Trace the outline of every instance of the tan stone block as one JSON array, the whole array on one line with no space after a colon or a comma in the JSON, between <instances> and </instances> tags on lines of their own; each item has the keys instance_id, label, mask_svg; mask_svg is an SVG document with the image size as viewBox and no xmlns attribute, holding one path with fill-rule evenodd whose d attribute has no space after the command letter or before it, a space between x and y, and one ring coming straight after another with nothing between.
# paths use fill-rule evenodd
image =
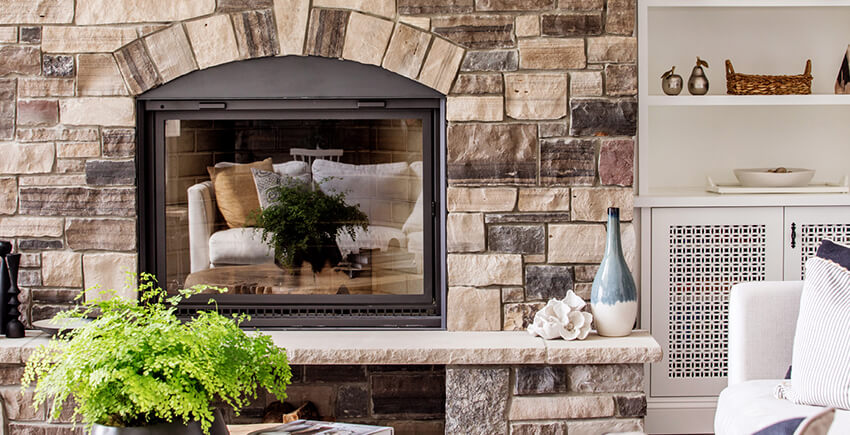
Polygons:
<instances>
[{"instance_id":1,"label":"tan stone block","mask_svg":"<svg viewBox=\"0 0 850 435\"><path fill-rule=\"evenodd\" d=\"M501 121L504 117L504 99L500 96L448 96L446 104L446 119L449 121Z\"/></svg>"},{"instance_id":2,"label":"tan stone block","mask_svg":"<svg viewBox=\"0 0 850 435\"><path fill-rule=\"evenodd\" d=\"M53 287L73 288L82 286L82 254L68 251L46 251L42 253L42 282L44 286Z\"/></svg>"},{"instance_id":3,"label":"tan stone block","mask_svg":"<svg viewBox=\"0 0 850 435\"><path fill-rule=\"evenodd\" d=\"M277 41L275 21L273 13L268 9L256 10L233 14L232 19L237 40L237 47L242 58L253 58L271 56L278 54L279 50L279 45Z\"/></svg>"},{"instance_id":4,"label":"tan stone block","mask_svg":"<svg viewBox=\"0 0 850 435\"><path fill-rule=\"evenodd\" d=\"M53 217L13 216L0 218L0 236L5 237L61 237L63 233L63 218Z\"/></svg>"},{"instance_id":5,"label":"tan stone block","mask_svg":"<svg viewBox=\"0 0 850 435\"><path fill-rule=\"evenodd\" d=\"M0 177L0 213L5 215L14 214L17 210L17 180L13 177Z\"/></svg>"},{"instance_id":6,"label":"tan stone block","mask_svg":"<svg viewBox=\"0 0 850 435\"><path fill-rule=\"evenodd\" d=\"M18 100L16 113L17 117L17 124L20 126L46 126L55 125L58 121L58 104L56 100Z\"/></svg>"},{"instance_id":7,"label":"tan stone block","mask_svg":"<svg viewBox=\"0 0 850 435\"><path fill-rule=\"evenodd\" d=\"M355 12L350 14L345 37L345 41L342 56L345 59L353 60L365 64L380 65L393 30L393 22Z\"/></svg>"},{"instance_id":8,"label":"tan stone block","mask_svg":"<svg viewBox=\"0 0 850 435\"><path fill-rule=\"evenodd\" d=\"M84 174L64 175L57 175L49 174L47 175L20 176L18 181L19 187L32 186L77 186L86 185L86 177Z\"/></svg>"},{"instance_id":9,"label":"tan stone block","mask_svg":"<svg viewBox=\"0 0 850 435\"><path fill-rule=\"evenodd\" d=\"M78 173L85 172L85 160L75 159L57 159L56 164L56 168L55 172L61 174Z\"/></svg>"},{"instance_id":10,"label":"tan stone block","mask_svg":"<svg viewBox=\"0 0 850 435\"><path fill-rule=\"evenodd\" d=\"M307 25L309 16L310 0L274 0L274 11L277 28L278 40L280 44L279 55L301 55L303 52L304 42L306 38Z\"/></svg>"},{"instance_id":11,"label":"tan stone block","mask_svg":"<svg viewBox=\"0 0 850 435\"><path fill-rule=\"evenodd\" d=\"M553 395L551 396L514 396L510 406L508 419L512 421L521 420L567 419L582 419L614 416L615 410L613 396L581 395L577 396Z\"/></svg>"},{"instance_id":12,"label":"tan stone block","mask_svg":"<svg viewBox=\"0 0 850 435\"><path fill-rule=\"evenodd\" d=\"M445 40L436 38L432 44L431 48L425 60L418 80L422 83L444 94L448 94L457 73L459 67L464 55L464 49Z\"/></svg>"},{"instance_id":13,"label":"tan stone block","mask_svg":"<svg viewBox=\"0 0 850 435\"><path fill-rule=\"evenodd\" d=\"M564 117L567 112L567 77L565 73L511 73L505 75L505 104L508 117L516 119L558 119Z\"/></svg>"},{"instance_id":14,"label":"tan stone block","mask_svg":"<svg viewBox=\"0 0 850 435\"><path fill-rule=\"evenodd\" d=\"M93 27L70 26L44 26L42 33L42 51L52 53L109 52L114 51L137 38L137 34L134 28L126 27L97 26Z\"/></svg>"},{"instance_id":15,"label":"tan stone block","mask_svg":"<svg viewBox=\"0 0 850 435\"><path fill-rule=\"evenodd\" d=\"M502 187L476 188L457 187L449 187L447 190L447 196L448 210L451 212L473 212L480 211L484 212L513 211L517 198L517 192L516 188Z\"/></svg>"},{"instance_id":16,"label":"tan stone block","mask_svg":"<svg viewBox=\"0 0 850 435\"><path fill-rule=\"evenodd\" d=\"M551 224L549 228L548 259L550 263L597 263L602 260L606 241L606 230L604 225L598 224Z\"/></svg>"},{"instance_id":17,"label":"tan stone block","mask_svg":"<svg viewBox=\"0 0 850 435\"><path fill-rule=\"evenodd\" d=\"M575 280L581 282L589 282L593 281L598 270L598 266L594 265L592 266L587 265L583 266L577 266L574 268L575 272Z\"/></svg>"},{"instance_id":18,"label":"tan stone block","mask_svg":"<svg viewBox=\"0 0 850 435\"><path fill-rule=\"evenodd\" d=\"M202 69L239 59L239 55L235 36L231 22L227 15L218 15L185 23L187 33L193 48L198 66Z\"/></svg>"},{"instance_id":19,"label":"tan stone block","mask_svg":"<svg viewBox=\"0 0 850 435\"><path fill-rule=\"evenodd\" d=\"M215 12L216 0L76 0L76 25L148 22L168 22L185 20L209 14Z\"/></svg>"},{"instance_id":20,"label":"tan stone block","mask_svg":"<svg viewBox=\"0 0 850 435\"><path fill-rule=\"evenodd\" d=\"M450 286L475 286L506 285L522 285L522 256L517 254L448 254L448 281Z\"/></svg>"},{"instance_id":21,"label":"tan stone block","mask_svg":"<svg viewBox=\"0 0 850 435\"><path fill-rule=\"evenodd\" d=\"M572 221L592 221L603 222L607 221L607 209L610 207L616 207L620 208L620 219L623 221L631 221L633 218L633 200L634 194L632 189L628 188L587 188L575 187L572 192Z\"/></svg>"},{"instance_id":22,"label":"tan stone block","mask_svg":"<svg viewBox=\"0 0 850 435\"><path fill-rule=\"evenodd\" d=\"M78 98L60 100L60 119L63 124L70 125L91 125L114 126L135 126L135 102L133 98L127 97L82 97Z\"/></svg>"},{"instance_id":23,"label":"tan stone block","mask_svg":"<svg viewBox=\"0 0 850 435\"><path fill-rule=\"evenodd\" d=\"M98 128L83 128L59 127L57 128L19 128L17 131L17 139L21 141L30 142L67 141L95 141L99 139Z\"/></svg>"},{"instance_id":24,"label":"tan stone block","mask_svg":"<svg viewBox=\"0 0 850 435\"><path fill-rule=\"evenodd\" d=\"M398 24L394 32L382 64L384 68L402 75L409 78L414 79L418 76L431 39L431 35L425 32L403 24Z\"/></svg>"},{"instance_id":25,"label":"tan stone block","mask_svg":"<svg viewBox=\"0 0 850 435\"><path fill-rule=\"evenodd\" d=\"M603 90L602 71L581 71L579 72L570 72L570 97L602 96Z\"/></svg>"},{"instance_id":26,"label":"tan stone block","mask_svg":"<svg viewBox=\"0 0 850 435\"><path fill-rule=\"evenodd\" d=\"M452 287L448 289L447 306L447 327L449 331L500 331L501 315L500 289L479 289L468 287Z\"/></svg>"},{"instance_id":27,"label":"tan stone block","mask_svg":"<svg viewBox=\"0 0 850 435\"><path fill-rule=\"evenodd\" d=\"M570 188L522 188L519 190L518 211L568 211L570 207Z\"/></svg>"},{"instance_id":28,"label":"tan stone block","mask_svg":"<svg viewBox=\"0 0 850 435\"><path fill-rule=\"evenodd\" d=\"M601 10L604 6L605 0L558 0L558 8L561 9L576 11L582 11Z\"/></svg>"},{"instance_id":29,"label":"tan stone block","mask_svg":"<svg viewBox=\"0 0 850 435\"><path fill-rule=\"evenodd\" d=\"M126 86L120 71L113 55L109 54L80 54L77 58L77 94L81 96L118 96L129 95Z\"/></svg>"},{"instance_id":30,"label":"tan stone block","mask_svg":"<svg viewBox=\"0 0 850 435\"><path fill-rule=\"evenodd\" d=\"M395 0L313 0L313 7L335 8L344 9L351 9L393 19L395 17L396 9Z\"/></svg>"},{"instance_id":31,"label":"tan stone block","mask_svg":"<svg viewBox=\"0 0 850 435\"><path fill-rule=\"evenodd\" d=\"M181 24L175 24L163 30L146 37L145 42L151 58L156 66L163 81L167 82L192 71L198 69L187 37Z\"/></svg>"},{"instance_id":32,"label":"tan stone block","mask_svg":"<svg viewBox=\"0 0 850 435\"><path fill-rule=\"evenodd\" d=\"M504 90L503 85L503 79L501 74L484 73L482 74L462 74L458 75L452 90L453 94L502 94Z\"/></svg>"},{"instance_id":33,"label":"tan stone block","mask_svg":"<svg viewBox=\"0 0 850 435\"><path fill-rule=\"evenodd\" d=\"M451 213L447 216L446 227L446 232L447 248L448 252L480 252L485 250L486 246L484 220L483 213Z\"/></svg>"},{"instance_id":34,"label":"tan stone block","mask_svg":"<svg viewBox=\"0 0 850 435\"><path fill-rule=\"evenodd\" d=\"M55 152L55 146L51 143L0 143L0 149L4 158L0 158L0 174L19 174L42 173L50 172L53 167Z\"/></svg>"},{"instance_id":35,"label":"tan stone block","mask_svg":"<svg viewBox=\"0 0 850 435\"><path fill-rule=\"evenodd\" d=\"M75 250L132 251L136 249L136 220L124 219L100 219L70 218L66 220L65 235L68 248Z\"/></svg>"},{"instance_id":36,"label":"tan stone block","mask_svg":"<svg viewBox=\"0 0 850 435\"><path fill-rule=\"evenodd\" d=\"M0 43L16 43L18 40L18 27L0 27Z\"/></svg>"},{"instance_id":37,"label":"tan stone block","mask_svg":"<svg viewBox=\"0 0 850 435\"><path fill-rule=\"evenodd\" d=\"M400 16L398 21L424 30L429 31L430 29L430 21L431 21L429 17L411 16Z\"/></svg>"},{"instance_id":38,"label":"tan stone block","mask_svg":"<svg viewBox=\"0 0 850 435\"><path fill-rule=\"evenodd\" d=\"M587 63L584 40L580 38L566 39L547 38L545 39L522 39L518 41L520 64L520 68L529 69L584 69Z\"/></svg>"},{"instance_id":39,"label":"tan stone block","mask_svg":"<svg viewBox=\"0 0 850 435\"><path fill-rule=\"evenodd\" d=\"M137 273L137 254L101 253L94 254L88 253L83 255L83 264L84 282L86 290L86 300L95 300L107 297L111 293L107 290L115 290L117 296L132 300L136 300L135 280L131 273ZM95 285L100 287L94 289Z\"/></svg>"},{"instance_id":40,"label":"tan stone block","mask_svg":"<svg viewBox=\"0 0 850 435\"><path fill-rule=\"evenodd\" d=\"M520 287L505 287L501 289L501 299L503 303L512 302L519 302L523 301L524 297L524 288Z\"/></svg>"},{"instance_id":41,"label":"tan stone block","mask_svg":"<svg viewBox=\"0 0 850 435\"><path fill-rule=\"evenodd\" d=\"M546 305L542 302L533 302L529 303L507 304L504 307L504 321L503 330L508 331L525 331L528 325L532 323L535 314Z\"/></svg>"},{"instance_id":42,"label":"tan stone block","mask_svg":"<svg viewBox=\"0 0 850 435\"><path fill-rule=\"evenodd\" d=\"M533 254L529 255L525 254L523 256L523 260L525 264L540 263L544 263L546 262L546 258L544 254Z\"/></svg>"},{"instance_id":43,"label":"tan stone block","mask_svg":"<svg viewBox=\"0 0 850 435\"><path fill-rule=\"evenodd\" d=\"M4 0L0 14L0 24L36 24L71 23L74 19L74 0Z\"/></svg>"},{"instance_id":44,"label":"tan stone block","mask_svg":"<svg viewBox=\"0 0 850 435\"><path fill-rule=\"evenodd\" d=\"M114 56L126 84L132 95L137 95L148 90L161 83L161 79L152 60L149 55L144 43L144 39L138 39L116 51Z\"/></svg>"},{"instance_id":45,"label":"tan stone block","mask_svg":"<svg viewBox=\"0 0 850 435\"><path fill-rule=\"evenodd\" d=\"M603 433L640 433L644 432L644 426L641 419L630 418L632 419L609 419L582 421L574 421L566 422L567 428L568 435L597 435Z\"/></svg>"},{"instance_id":46,"label":"tan stone block","mask_svg":"<svg viewBox=\"0 0 850 435\"><path fill-rule=\"evenodd\" d=\"M57 158L74 158L97 157L101 154L99 142L78 142L76 143L60 143L56 145Z\"/></svg>"},{"instance_id":47,"label":"tan stone block","mask_svg":"<svg viewBox=\"0 0 850 435\"><path fill-rule=\"evenodd\" d=\"M74 96L75 80L73 79L54 78L49 79L31 78L19 78L17 90L19 98L38 97L47 97L70 96Z\"/></svg>"},{"instance_id":48,"label":"tan stone block","mask_svg":"<svg viewBox=\"0 0 850 435\"><path fill-rule=\"evenodd\" d=\"M598 37L588 38L587 57L589 62L598 63L602 63L609 62L613 63L630 62L636 62L637 58L637 40L635 37L613 36Z\"/></svg>"},{"instance_id":49,"label":"tan stone block","mask_svg":"<svg viewBox=\"0 0 850 435\"><path fill-rule=\"evenodd\" d=\"M591 297L592 287L592 282L586 283L574 283L574 289L575 294L584 300L589 301Z\"/></svg>"},{"instance_id":50,"label":"tan stone block","mask_svg":"<svg viewBox=\"0 0 850 435\"><path fill-rule=\"evenodd\" d=\"M541 31L540 18L538 15L521 15L516 17L515 27L516 37L524 37L539 36Z\"/></svg>"}]
</instances>

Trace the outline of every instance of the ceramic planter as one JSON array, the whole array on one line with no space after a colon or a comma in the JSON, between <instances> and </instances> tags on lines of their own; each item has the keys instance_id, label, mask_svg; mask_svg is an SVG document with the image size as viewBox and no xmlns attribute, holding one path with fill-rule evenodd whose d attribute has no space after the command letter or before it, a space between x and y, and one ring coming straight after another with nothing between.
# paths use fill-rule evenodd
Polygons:
<instances>
[{"instance_id":1,"label":"ceramic planter","mask_svg":"<svg viewBox=\"0 0 850 435\"><path fill-rule=\"evenodd\" d=\"M199 423L195 421L188 424L176 423L170 423L144 427L115 427L96 424L92 427L91 435L204 435ZM210 429L210 435L228 435L229 433L220 411L215 410L215 418Z\"/></svg>"}]
</instances>

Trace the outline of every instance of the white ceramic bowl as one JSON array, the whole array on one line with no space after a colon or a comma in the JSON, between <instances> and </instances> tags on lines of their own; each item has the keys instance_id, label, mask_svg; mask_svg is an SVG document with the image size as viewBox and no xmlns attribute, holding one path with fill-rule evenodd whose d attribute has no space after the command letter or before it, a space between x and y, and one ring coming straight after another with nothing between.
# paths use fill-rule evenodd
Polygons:
<instances>
[{"instance_id":1,"label":"white ceramic bowl","mask_svg":"<svg viewBox=\"0 0 850 435\"><path fill-rule=\"evenodd\" d=\"M747 169L735 169L734 173L737 178L743 187L806 187L815 175L815 170L800 168L787 168L789 172L783 173L778 173L768 172L771 168L751 168Z\"/></svg>"}]
</instances>

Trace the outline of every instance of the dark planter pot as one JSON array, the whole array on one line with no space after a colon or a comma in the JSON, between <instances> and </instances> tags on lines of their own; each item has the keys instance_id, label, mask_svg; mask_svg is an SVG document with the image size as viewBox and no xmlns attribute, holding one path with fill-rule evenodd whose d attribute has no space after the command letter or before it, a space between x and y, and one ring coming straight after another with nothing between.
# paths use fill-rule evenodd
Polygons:
<instances>
[{"instance_id":1,"label":"dark planter pot","mask_svg":"<svg viewBox=\"0 0 850 435\"><path fill-rule=\"evenodd\" d=\"M90 435L204 435L199 423L195 421L188 424L175 423L161 424L144 427L116 427L94 424ZM210 429L210 435L228 435L229 433L220 411L215 410L215 418Z\"/></svg>"}]
</instances>

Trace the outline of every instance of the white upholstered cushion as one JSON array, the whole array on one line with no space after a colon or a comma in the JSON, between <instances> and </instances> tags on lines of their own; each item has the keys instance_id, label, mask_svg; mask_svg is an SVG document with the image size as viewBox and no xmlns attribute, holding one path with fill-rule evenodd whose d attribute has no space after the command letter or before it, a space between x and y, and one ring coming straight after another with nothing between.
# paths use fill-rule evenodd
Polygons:
<instances>
[{"instance_id":1,"label":"white upholstered cushion","mask_svg":"<svg viewBox=\"0 0 850 435\"><path fill-rule=\"evenodd\" d=\"M418 161L410 164L410 170L415 176L414 182L418 183L419 189L419 193L413 209L410 215L405 222L402 228L405 234L409 234L413 232L419 232L423 231L423 191L422 187L423 161Z\"/></svg>"},{"instance_id":2,"label":"white upholstered cushion","mask_svg":"<svg viewBox=\"0 0 850 435\"><path fill-rule=\"evenodd\" d=\"M260 229L254 228L233 228L213 233L209 239L210 263L217 266L224 265L244 265L265 263L273 261L273 251L262 240L262 233Z\"/></svg>"}]
</instances>

